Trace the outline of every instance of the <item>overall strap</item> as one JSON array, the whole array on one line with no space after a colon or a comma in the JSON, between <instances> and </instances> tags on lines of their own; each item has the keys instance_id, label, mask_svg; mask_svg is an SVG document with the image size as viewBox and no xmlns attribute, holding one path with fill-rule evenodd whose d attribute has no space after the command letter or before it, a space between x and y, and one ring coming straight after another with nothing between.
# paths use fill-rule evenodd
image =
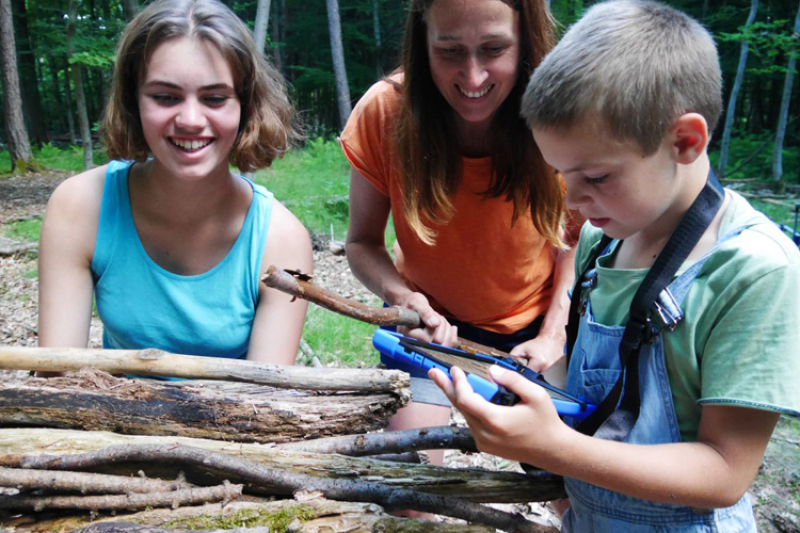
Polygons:
<instances>
[{"instance_id":1,"label":"overall strap","mask_svg":"<svg viewBox=\"0 0 800 533\"><path fill-rule=\"evenodd\" d=\"M724 190L711 169L706 184L669 239L634 296L620 346L619 353L622 370L619 378L612 389L596 410L577 427L578 431L588 435L597 434L599 427L608 421L602 432L604 438L622 439L629 433L638 417L640 406L639 375L639 353L643 343L654 341L657 332L651 322L649 314L660 293L666 288L705 232L721 207L724 197Z\"/></svg>"}]
</instances>

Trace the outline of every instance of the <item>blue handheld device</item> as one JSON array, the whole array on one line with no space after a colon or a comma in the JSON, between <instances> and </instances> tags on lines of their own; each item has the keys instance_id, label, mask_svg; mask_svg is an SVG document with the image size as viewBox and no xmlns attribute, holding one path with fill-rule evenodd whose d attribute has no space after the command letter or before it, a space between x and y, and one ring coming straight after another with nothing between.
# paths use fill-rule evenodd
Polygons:
<instances>
[{"instance_id":1,"label":"blue handheld device","mask_svg":"<svg viewBox=\"0 0 800 533\"><path fill-rule=\"evenodd\" d=\"M431 343L422 342L387 330L378 329L373 336L373 345L381 354L381 360L387 367L405 371L415 377L426 378L429 370L435 368L450 376L449 371L453 364L441 359L445 357L452 360L452 356L489 365L496 364L508 370L519 373L531 381L545 388L550 394L557 411L562 417L570 419L573 423L581 421L593 412L596 406L548 383L542 375L509 358L499 358L481 354L473 354ZM520 401L519 396L487 379L467 371L466 376L474 391L490 402L500 405L514 405Z\"/></svg>"}]
</instances>

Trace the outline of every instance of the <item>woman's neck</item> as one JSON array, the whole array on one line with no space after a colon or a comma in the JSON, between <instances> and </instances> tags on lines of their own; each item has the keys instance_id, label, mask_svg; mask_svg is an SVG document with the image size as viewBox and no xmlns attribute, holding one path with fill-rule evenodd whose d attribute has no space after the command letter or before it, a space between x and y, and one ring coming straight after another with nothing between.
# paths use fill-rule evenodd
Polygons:
<instances>
[{"instance_id":1,"label":"woman's neck","mask_svg":"<svg viewBox=\"0 0 800 533\"><path fill-rule=\"evenodd\" d=\"M460 116L456 116L456 124L458 135L458 148L461 155L470 158L477 158L490 156L492 152L492 132L493 116L481 123L466 123Z\"/></svg>"}]
</instances>

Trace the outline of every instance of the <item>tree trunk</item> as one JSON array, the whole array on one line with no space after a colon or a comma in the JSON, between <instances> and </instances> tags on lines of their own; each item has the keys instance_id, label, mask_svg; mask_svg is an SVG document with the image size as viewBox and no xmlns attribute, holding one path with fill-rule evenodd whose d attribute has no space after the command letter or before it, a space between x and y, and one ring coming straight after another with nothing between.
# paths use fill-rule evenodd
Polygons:
<instances>
[{"instance_id":1,"label":"tree trunk","mask_svg":"<svg viewBox=\"0 0 800 533\"><path fill-rule=\"evenodd\" d=\"M61 128L66 128L67 124L63 114L65 110L64 103L61 93L61 88L59 84L58 73L60 70L56 63L56 57L52 54L48 54L48 61L52 84L52 91L57 109L61 110L60 116L61 120L60 122Z\"/></svg>"},{"instance_id":2,"label":"tree trunk","mask_svg":"<svg viewBox=\"0 0 800 533\"><path fill-rule=\"evenodd\" d=\"M93 151L90 126L87 110L86 99L83 86L82 73L82 69L80 63L74 63L70 69L70 73L73 85L75 89L75 97L78 113L78 120L84 156L84 170L92 168L93 164ZM75 50L74 42L76 30L76 26L78 3L79 0L69 0L69 9L66 36L68 55L70 58Z\"/></svg>"},{"instance_id":3,"label":"tree trunk","mask_svg":"<svg viewBox=\"0 0 800 533\"><path fill-rule=\"evenodd\" d=\"M257 7L256 18L254 28L254 35L257 49L259 53L263 54L265 47L270 11L271 0L258 0Z\"/></svg>"},{"instance_id":4,"label":"tree trunk","mask_svg":"<svg viewBox=\"0 0 800 533\"><path fill-rule=\"evenodd\" d=\"M66 56L63 56L63 62L64 82L66 106L65 113L67 118L70 142L72 145L76 145L78 141L75 126L73 112L73 102L71 90L70 71L68 60Z\"/></svg>"},{"instance_id":5,"label":"tree trunk","mask_svg":"<svg viewBox=\"0 0 800 533\"><path fill-rule=\"evenodd\" d=\"M25 122L22 112L22 103L16 57L16 52L11 4L11 0L0 0L0 68L2 72L4 116L12 170L20 163L26 166L32 158L30 143L25 126Z\"/></svg>"},{"instance_id":6,"label":"tree trunk","mask_svg":"<svg viewBox=\"0 0 800 533\"><path fill-rule=\"evenodd\" d=\"M139 5L138 0L123 0L122 5L126 20L130 21L132 19L138 14L139 10Z\"/></svg>"},{"instance_id":7,"label":"tree trunk","mask_svg":"<svg viewBox=\"0 0 800 533\"><path fill-rule=\"evenodd\" d=\"M31 141L38 145L47 142L48 138L43 113L37 77L36 59L34 55L34 48L28 25L28 16L24 0L12 0L12 10L14 14L14 27L16 31L19 67L20 87Z\"/></svg>"},{"instance_id":8,"label":"tree trunk","mask_svg":"<svg viewBox=\"0 0 800 533\"><path fill-rule=\"evenodd\" d=\"M720 179L724 178L727 162L730 139L735 117L738 94L741 87L745 71L748 53L749 44L746 38L741 42L740 56L736 76L730 96L723 133L721 151L718 172L718 176ZM745 30L754 22L758 7L758 0L751 0L751 9L747 20L744 27Z\"/></svg>"},{"instance_id":9,"label":"tree trunk","mask_svg":"<svg viewBox=\"0 0 800 533\"><path fill-rule=\"evenodd\" d=\"M796 66L796 55L797 47L795 44L791 49L787 67L787 72L785 78L778 123L776 131L776 137L774 146L773 163L773 179L777 182L781 181L783 176L783 166L782 162L783 148L790 107L794 73ZM800 4L799 6L795 21L793 33L796 35L800 34Z\"/></svg>"},{"instance_id":10,"label":"tree trunk","mask_svg":"<svg viewBox=\"0 0 800 533\"><path fill-rule=\"evenodd\" d=\"M269 502L232 502L222 507L218 504L143 511L139 513L91 518L86 515L45 519L37 519L35 523L30 523L30 517L12 519L5 522L5 526L13 529L17 533L48 533L54 531L73 531L87 526L87 518L95 525L123 522L135 523L152 527L187 528L203 523L202 527L226 529L233 524L247 523L252 527L270 527L272 531L283 531L286 524L276 527L280 518L295 517L302 526L296 533L341 533L379 531L402 533L490 533L496 530L482 526L438 523L387 516L379 505L366 503L338 502L321 498L306 501L284 500Z\"/></svg>"},{"instance_id":11,"label":"tree trunk","mask_svg":"<svg viewBox=\"0 0 800 533\"><path fill-rule=\"evenodd\" d=\"M217 381L191 381L169 382L154 380L118 378L102 372L86 369L63 377L33 378L16 382L0 382L0 425L16 425L108 431L138 435L172 435L244 442L286 442L304 439L366 432L386 427L388 420L405 403L392 394L319 393L277 389L258 385Z\"/></svg>"},{"instance_id":12,"label":"tree trunk","mask_svg":"<svg viewBox=\"0 0 800 533\"><path fill-rule=\"evenodd\" d=\"M285 78L286 75L281 51L282 47L281 30L282 20L281 5L279 2L271 3L270 5L274 12L271 17L270 21L271 25L272 41L273 46L272 53L273 61L276 67Z\"/></svg>"},{"instance_id":13,"label":"tree trunk","mask_svg":"<svg viewBox=\"0 0 800 533\"><path fill-rule=\"evenodd\" d=\"M373 22L376 50L375 55L376 79L381 79L383 75L383 69L381 60L382 46L381 39L380 22L379 11L380 7L379 4L380 0L373 0Z\"/></svg>"},{"instance_id":14,"label":"tree trunk","mask_svg":"<svg viewBox=\"0 0 800 533\"><path fill-rule=\"evenodd\" d=\"M0 466L19 467L22 460L48 455L69 455L93 452L120 445L164 444L190 446L204 450L224 453L291 474L310 475L323 478L378 482L398 488L413 489L436 495L454 497L474 502L515 503L552 500L564 497L563 480L558 476L534 477L515 472L489 471L477 469L457 469L431 465L401 464L362 458L278 450L259 444L179 437L134 436L95 431L84 431L32 428L2 428L0 432ZM92 468L93 472L132 476L142 469L148 478L175 479L180 471L184 471L188 482L199 485L219 482L205 471L184 465L119 463L102 469ZM246 480L229 476L230 483L240 483Z\"/></svg>"},{"instance_id":15,"label":"tree trunk","mask_svg":"<svg viewBox=\"0 0 800 533\"><path fill-rule=\"evenodd\" d=\"M337 101L340 121L340 127L343 129L349 117L351 110L350 95L344 56L338 0L326 0L328 16L328 23L330 35L332 58L336 84Z\"/></svg>"}]
</instances>

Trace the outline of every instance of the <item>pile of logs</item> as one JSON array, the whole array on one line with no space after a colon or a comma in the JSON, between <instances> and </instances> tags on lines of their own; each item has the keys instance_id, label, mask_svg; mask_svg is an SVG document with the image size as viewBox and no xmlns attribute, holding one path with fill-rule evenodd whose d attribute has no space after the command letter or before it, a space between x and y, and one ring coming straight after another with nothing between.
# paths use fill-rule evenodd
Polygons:
<instances>
[{"instance_id":1,"label":"pile of logs","mask_svg":"<svg viewBox=\"0 0 800 533\"><path fill-rule=\"evenodd\" d=\"M290 532L430 531L453 532L555 532L553 528L481 504L544 501L563 497L563 482L555 476L440 467L422 464L417 452L428 449L477 450L467 428L443 427L399 432L373 433L387 425L388 418L409 401L408 376L399 371L277 367L257 363L175 355L157 351L68 350L0 347L0 368L64 373L56 377L27 377L0 383L0 529L17 533L54 531L91 533L191 531ZM463 519L468 524L431 522L395 517L388 512L410 509ZM121 375L186 377L172 381L117 376Z\"/></svg>"}]
</instances>

